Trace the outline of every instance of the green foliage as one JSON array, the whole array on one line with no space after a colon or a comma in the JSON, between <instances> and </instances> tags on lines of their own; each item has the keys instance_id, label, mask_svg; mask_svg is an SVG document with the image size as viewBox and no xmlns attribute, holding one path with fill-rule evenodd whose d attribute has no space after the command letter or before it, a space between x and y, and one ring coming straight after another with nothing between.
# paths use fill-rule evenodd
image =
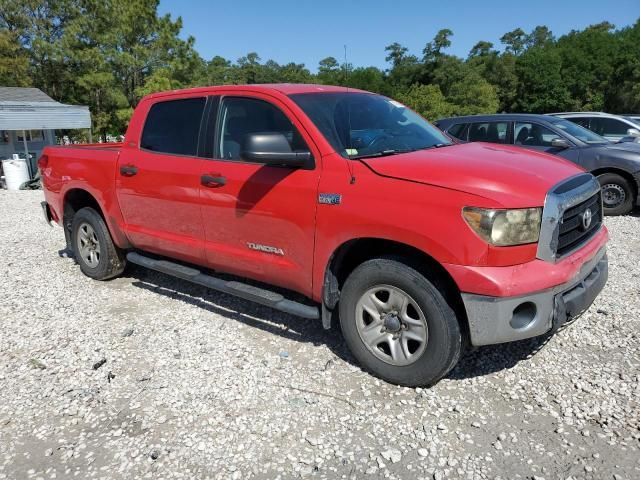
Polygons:
<instances>
[{"instance_id":1,"label":"green foliage","mask_svg":"<svg viewBox=\"0 0 640 480\"><path fill-rule=\"evenodd\" d=\"M341 85L380 93L397 98L431 120L446 116L504 111L543 112L575 109L640 112L640 21L629 27L618 30L606 22L555 38L547 26L538 26L528 33L518 27L500 37L503 52L487 41L476 42L466 60L446 53L455 34L448 28L441 29L425 46L421 58L396 41L385 48L385 60L390 63L388 70L340 63L334 56L321 59L315 75L303 64L292 62L281 64L269 59L263 62L257 52L250 52L235 61L218 56L206 61L195 51L195 39L181 37L182 19L158 15L158 0L0 0L0 85L38 87L58 101L87 105L91 108L94 132L104 137L123 133L133 109L144 95L159 91L208 85L290 82Z\"/></svg>"},{"instance_id":2,"label":"green foliage","mask_svg":"<svg viewBox=\"0 0 640 480\"><path fill-rule=\"evenodd\" d=\"M453 105L453 115L465 115L495 113L499 105L496 89L476 72L472 71L451 86L448 97L449 102Z\"/></svg>"},{"instance_id":3,"label":"green foliage","mask_svg":"<svg viewBox=\"0 0 640 480\"><path fill-rule=\"evenodd\" d=\"M4 52L0 56L0 85L28 86L31 82L29 74L29 60L20 43L15 33L7 30L0 30L0 52Z\"/></svg>"},{"instance_id":4,"label":"green foliage","mask_svg":"<svg viewBox=\"0 0 640 480\"><path fill-rule=\"evenodd\" d=\"M397 100L411 108L429 120L434 121L440 118L450 116L454 113L454 107L445 98L440 89L437 85L432 85L414 84L405 92L396 95Z\"/></svg>"},{"instance_id":5,"label":"green foliage","mask_svg":"<svg viewBox=\"0 0 640 480\"><path fill-rule=\"evenodd\" d=\"M562 110L571 109L571 97L562 77L562 61L560 53L555 49L548 49L537 47L528 50L516 60L516 72L519 79L515 104L516 109L528 111L534 113L542 113L551 111L555 109Z\"/></svg>"}]
</instances>

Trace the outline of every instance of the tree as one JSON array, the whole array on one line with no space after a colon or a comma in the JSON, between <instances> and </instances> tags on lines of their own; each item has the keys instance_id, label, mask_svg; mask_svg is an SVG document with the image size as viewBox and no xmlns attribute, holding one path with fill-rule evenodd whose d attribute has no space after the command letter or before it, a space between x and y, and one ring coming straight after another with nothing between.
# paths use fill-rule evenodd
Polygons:
<instances>
[{"instance_id":1,"label":"tree","mask_svg":"<svg viewBox=\"0 0 640 480\"><path fill-rule=\"evenodd\" d=\"M359 67L350 71L345 83L347 86L364 90L385 94L389 94L391 93L386 80L384 72L375 67Z\"/></svg>"},{"instance_id":2,"label":"tree","mask_svg":"<svg viewBox=\"0 0 640 480\"><path fill-rule=\"evenodd\" d=\"M418 62L418 58L414 55L408 53L408 49L396 42L384 48L388 53L384 60L392 63L392 67L388 71L387 80L391 91L397 92L406 90L411 85L415 83L423 83L424 71L423 65Z\"/></svg>"},{"instance_id":3,"label":"tree","mask_svg":"<svg viewBox=\"0 0 640 480\"><path fill-rule=\"evenodd\" d=\"M411 57L407 55L408 49L397 42L395 42L385 47L385 51L389 53L387 55L384 60L391 63L394 68L399 66L406 62L407 60L411 60Z\"/></svg>"},{"instance_id":4,"label":"tree","mask_svg":"<svg viewBox=\"0 0 640 480\"><path fill-rule=\"evenodd\" d=\"M607 82L605 102L605 108L609 111L619 113L640 112L640 19L631 27L622 29L618 34L616 56L612 59L613 69L611 79Z\"/></svg>"},{"instance_id":5,"label":"tree","mask_svg":"<svg viewBox=\"0 0 640 480\"><path fill-rule=\"evenodd\" d=\"M443 50L451 46L451 42L449 38L454 35L450 29L440 29L432 41L427 43L423 51L423 62L429 62L434 61L441 56Z\"/></svg>"},{"instance_id":6,"label":"tree","mask_svg":"<svg viewBox=\"0 0 640 480\"><path fill-rule=\"evenodd\" d=\"M465 77L452 85L446 100L452 105L452 110L454 115L491 114L496 112L499 105L498 97L495 88L490 84L476 72L470 71Z\"/></svg>"},{"instance_id":7,"label":"tree","mask_svg":"<svg viewBox=\"0 0 640 480\"><path fill-rule=\"evenodd\" d=\"M31 79L29 73L29 59L26 52L22 47L15 33L7 30L0 30L0 85L7 86L27 86L31 84Z\"/></svg>"},{"instance_id":8,"label":"tree","mask_svg":"<svg viewBox=\"0 0 640 480\"><path fill-rule=\"evenodd\" d=\"M468 57L470 58L489 55L496 52L493 49L494 45L492 42L484 41L480 41L474 45L470 51Z\"/></svg>"},{"instance_id":9,"label":"tree","mask_svg":"<svg viewBox=\"0 0 640 480\"><path fill-rule=\"evenodd\" d=\"M426 85L414 84L406 91L396 95L397 100L411 108L424 117L429 120L434 121L440 118L451 116L453 112L453 107L445 98L440 89L437 85Z\"/></svg>"},{"instance_id":10,"label":"tree","mask_svg":"<svg viewBox=\"0 0 640 480\"><path fill-rule=\"evenodd\" d=\"M231 83L231 62L223 57L219 56L214 56L208 63L206 68L207 70L207 83L210 85L222 85Z\"/></svg>"},{"instance_id":11,"label":"tree","mask_svg":"<svg viewBox=\"0 0 640 480\"><path fill-rule=\"evenodd\" d=\"M547 26L536 26L534 30L529 34L526 37L525 43L527 48L538 47L544 46L555 41L555 39L552 33Z\"/></svg>"},{"instance_id":12,"label":"tree","mask_svg":"<svg viewBox=\"0 0 640 480\"><path fill-rule=\"evenodd\" d=\"M342 76L340 66L338 62L334 57L330 56L323 59L319 62L318 73L317 77L320 83L332 85L336 85L340 84L341 76Z\"/></svg>"},{"instance_id":13,"label":"tree","mask_svg":"<svg viewBox=\"0 0 640 480\"><path fill-rule=\"evenodd\" d=\"M521 28L517 28L510 32L505 33L500 39L502 44L506 45L506 51L511 53L517 56L521 54L524 50L526 45L527 39L527 35Z\"/></svg>"},{"instance_id":14,"label":"tree","mask_svg":"<svg viewBox=\"0 0 640 480\"><path fill-rule=\"evenodd\" d=\"M538 47L529 49L516 60L516 71L518 78L517 99L514 105L519 111L537 113L547 113L553 111L570 109L572 105L570 94L563 80L561 54L555 49Z\"/></svg>"}]
</instances>

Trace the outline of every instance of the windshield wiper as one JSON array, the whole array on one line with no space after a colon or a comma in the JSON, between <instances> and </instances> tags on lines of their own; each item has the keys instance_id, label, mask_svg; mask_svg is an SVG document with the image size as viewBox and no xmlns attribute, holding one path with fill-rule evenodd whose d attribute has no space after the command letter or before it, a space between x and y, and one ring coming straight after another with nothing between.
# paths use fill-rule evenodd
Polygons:
<instances>
[{"instance_id":1,"label":"windshield wiper","mask_svg":"<svg viewBox=\"0 0 640 480\"><path fill-rule=\"evenodd\" d=\"M373 153L359 155L349 156L350 159L361 159L381 157L394 155L411 152L416 150L410 149L402 149L398 150L392 149L388 149L390 150L385 150Z\"/></svg>"},{"instance_id":2,"label":"windshield wiper","mask_svg":"<svg viewBox=\"0 0 640 480\"><path fill-rule=\"evenodd\" d=\"M441 148L450 146L455 144L451 143L447 144L443 143L437 143L439 144L431 145L426 147L411 149L389 149L381 151L368 154L357 155L353 156L349 156L350 159L359 159L374 158L395 155L405 153L413 152L421 150L426 150L434 148Z\"/></svg>"}]
</instances>

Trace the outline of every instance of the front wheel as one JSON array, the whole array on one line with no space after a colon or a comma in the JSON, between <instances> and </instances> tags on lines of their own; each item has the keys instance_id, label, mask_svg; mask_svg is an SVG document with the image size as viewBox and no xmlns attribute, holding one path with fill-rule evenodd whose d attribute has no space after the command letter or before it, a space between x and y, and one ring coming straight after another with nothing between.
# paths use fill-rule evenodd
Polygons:
<instances>
[{"instance_id":1,"label":"front wheel","mask_svg":"<svg viewBox=\"0 0 640 480\"><path fill-rule=\"evenodd\" d=\"M628 214L632 210L634 201L634 190L626 178L614 173L605 173L597 177L601 187L604 211L604 215L612 216Z\"/></svg>"},{"instance_id":2,"label":"front wheel","mask_svg":"<svg viewBox=\"0 0 640 480\"><path fill-rule=\"evenodd\" d=\"M116 276L122 273L126 265L126 259L123 251L114 244L107 227L101 215L90 207L84 207L74 214L72 223L71 238L76 261L85 275L97 280L105 280Z\"/></svg>"},{"instance_id":3,"label":"front wheel","mask_svg":"<svg viewBox=\"0 0 640 480\"><path fill-rule=\"evenodd\" d=\"M345 281L340 300L340 321L343 334L352 353L364 367L383 379L392 383L414 387L434 384L455 366L461 353L462 343L460 327L455 314L438 289L419 272L397 259L387 258L377 258L365 262L356 268Z\"/></svg>"}]
</instances>

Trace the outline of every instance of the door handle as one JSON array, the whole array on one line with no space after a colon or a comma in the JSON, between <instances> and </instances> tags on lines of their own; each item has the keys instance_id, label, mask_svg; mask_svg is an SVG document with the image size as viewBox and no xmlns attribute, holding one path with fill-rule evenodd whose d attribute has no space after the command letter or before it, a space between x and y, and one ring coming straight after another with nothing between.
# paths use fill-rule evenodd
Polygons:
<instances>
[{"instance_id":1,"label":"door handle","mask_svg":"<svg viewBox=\"0 0 640 480\"><path fill-rule=\"evenodd\" d=\"M226 177L217 175L212 175L206 174L201 176L201 184L206 187L213 188L224 186L226 183Z\"/></svg>"},{"instance_id":2,"label":"door handle","mask_svg":"<svg viewBox=\"0 0 640 480\"><path fill-rule=\"evenodd\" d=\"M132 165L126 165L120 167L120 173L122 176L129 177L135 176L138 172L138 168Z\"/></svg>"}]
</instances>

